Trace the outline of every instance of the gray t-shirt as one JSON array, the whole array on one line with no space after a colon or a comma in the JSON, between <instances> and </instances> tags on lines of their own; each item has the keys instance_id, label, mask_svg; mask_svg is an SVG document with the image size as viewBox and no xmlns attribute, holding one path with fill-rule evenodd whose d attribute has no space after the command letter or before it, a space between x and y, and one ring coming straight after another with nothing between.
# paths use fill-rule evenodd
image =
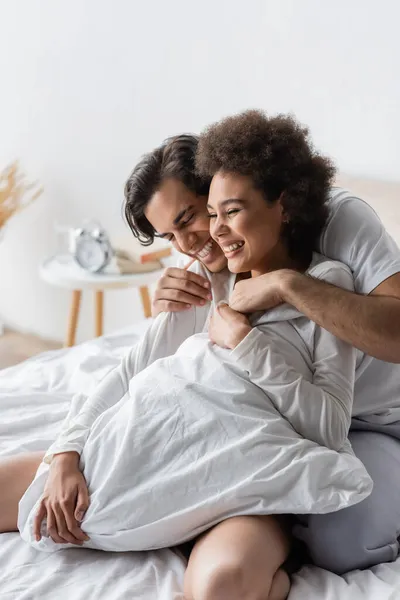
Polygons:
<instances>
[{"instance_id":1,"label":"gray t-shirt","mask_svg":"<svg viewBox=\"0 0 400 600\"><path fill-rule=\"evenodd\" d=\"M386 279L400 271L400 249L388 233L374 210L364 201L341 188L332 188L330 195L330 216L326 227L321 237L319 251L327 257L343 262L349 266L353 274L356 293L369 294ZM359 352L357 363L353 415L376 423L385 424L400 420L400 364L394 364L381 361Z\"/></svg>"}]
</instances>

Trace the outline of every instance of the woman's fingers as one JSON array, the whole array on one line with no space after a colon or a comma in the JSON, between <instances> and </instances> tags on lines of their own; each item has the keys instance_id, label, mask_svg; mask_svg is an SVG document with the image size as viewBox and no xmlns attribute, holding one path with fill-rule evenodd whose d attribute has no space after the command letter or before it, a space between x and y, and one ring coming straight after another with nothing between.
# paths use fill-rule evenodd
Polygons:
<instances>
[{"instance_id":1,"label":"woman's fingers","mask_svg":"<svg viewBox=\"0 0 400 600\"><path fill-rule=\"evenodd\" d=\"M55 543L64 544L68 542L60 536L58 531L58 527L55 515L51 507L49 505L47 508L47 534Z\"/></svg>"},{"instance_id":2,"label":"woman's fingers","mask_svg":"<svg viewBox=\"0 0 400 600\"><path fill-rule=\"evenodd\" d=\"M46 516L47 511L43 499L40 503L39 508L34 519L33 528L33 530L36 541L40 541L41 537L42 537L41 532L41 526L43 521Z\"/></svg>"},{"instance_id":3,"label":"woman's fingers","mask_svg":"<svg viewBox=\"0 0 400 600\"><path fill-rule=\"evenodd\" d=\"M81 529L79 524L74 515L72 515L69 511L64 514L67 528L70 534L81 544L84 542L89 540L89 538Z\"/></svg>"},{"instance_id":4,"label":"woman's fingers","mask_svg":"<svg viewBox=\"0 0 400 600\"><path fill-rule=\"evenodd\" d=\"M79 524L83 519L84 515L89 507L89 495L88 490L86 484L82 484L79 488L74 517ZM80 529L79 525L79 530L84 537L83 540L87 540L90 538Z\"/></svg>"},{"instance_id":5,"label":"woman's fingers","mask_svg":"<svg viewBox=\"0 0 400 600\"><path fill-rule=\"evenodd\" d=\"M89 506L89 497L88 490L86 485L81 485L79 488L78 493L75 512L75 517L77 521L81 522Z\"/></svg>"},{"instance_id":6,"label":"woman's fingers","mask_svg":"<svg viewBox=\"0 0 400 600\"><path fill-rule=\"evenodd\" d=\"M55 505L53 508L57 526L57 530L58 536L67 542L76 545L82 545L84 540L79 539L72 534L68 527L66 518L66 516L71 523L71 517L76 522L73 515L73 508L71 504L64 504L63 506L59 505Z\"/></svg>"}]
</instances>

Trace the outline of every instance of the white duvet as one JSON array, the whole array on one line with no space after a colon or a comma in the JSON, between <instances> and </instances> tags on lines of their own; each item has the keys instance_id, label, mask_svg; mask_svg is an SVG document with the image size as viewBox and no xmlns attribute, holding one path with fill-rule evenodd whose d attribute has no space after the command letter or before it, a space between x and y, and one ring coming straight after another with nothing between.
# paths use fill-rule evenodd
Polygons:
<instances>
[{"instance_id":1,"label":"white duvet","mask_svg":"<svg viewBox=\"0 0 400 600\"><path fill-rule=\"evenodd\" d=\"M0 534L0 599L5 600L87 600L183 600L182 586L185 564L183 557L171 550L143 552L112 553L81 549L76 549L50 554L38 552L21 540L18 533ZM73 394L79 391L89 395L106 372L116 365L147 327L144 323L122 333L91 341L71 349L43 354L15 367L0 372L0 456L31 450L46 450L59 432L62 422L66 416ZM289 600L397 600L400 596L400 560L394 563L381 565L365 572L355 572L342 578L317 568L307 567L295 576Z\"/></svg>"},{"instance_id":2,"label":"white duvet","mask_svg":"<svg viewBox=\"0 0 400 600\"><path fill-rule=\"evenodd\" d=\"M74 449L81 451L81 466L90 492L90 504L81 526L91 539L84 545L89 548L116 551L144 550L174 546L190 539L224 519L237 515L287 513L324 513L361 501L371 492L372 484L365 468L354 455L346 438L350 420L355 361L353 350L326 332L316 332L316 326L292 309L284 307L255 318L253 330L233 352L210 343L207 331L191 335L195 330L207 329L206 311L188 311L183 315L160 315L137 346L124 360L121 366L82 405L82 396L77 397L61 437L54 446L52 451ZM47 551L66 548L44 535L38 543L33 536L33 522L48 473L44 464L20 503L19 526L22 537L36 548ZM335 283L342 277L344 267L317 257L309 274L324 277L329 273ZM228 299L233 277L218 278L221 299ZM214 281L213 292L217 296L217 285Z\"/></svg>"}]
</instances>

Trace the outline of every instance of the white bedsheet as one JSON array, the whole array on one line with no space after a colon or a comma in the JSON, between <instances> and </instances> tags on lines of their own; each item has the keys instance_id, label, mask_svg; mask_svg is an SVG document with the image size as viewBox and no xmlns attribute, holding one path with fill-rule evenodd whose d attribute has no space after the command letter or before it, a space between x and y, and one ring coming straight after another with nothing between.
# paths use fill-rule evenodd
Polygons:
<instances>
[{"instance_id":1,"label":"white bedsheet","mask_svg":"<svg viewBox=\"0 0 400 600\"><path fill-rule=\"evenodd\" d=\"M17 533L0 535L0 600L98 600L183 600L182 585L185 563L182 557L171 550L142 553L107 553L90 550L72 549L53 554L37 552L22 541ZM79 391L89 394L100 378L115 364L146 326L142 323L131 330L89 342L72 349L46 353L15 367L0 371L0 456L31 450L46 449L54 439L67 412L72 394ZM355 572L342 579L317 568L304 568L295 578L289 600L395 600L400 598L400 560L393 564L381 565L368 572Z\"/></svg>"}]
</instances>

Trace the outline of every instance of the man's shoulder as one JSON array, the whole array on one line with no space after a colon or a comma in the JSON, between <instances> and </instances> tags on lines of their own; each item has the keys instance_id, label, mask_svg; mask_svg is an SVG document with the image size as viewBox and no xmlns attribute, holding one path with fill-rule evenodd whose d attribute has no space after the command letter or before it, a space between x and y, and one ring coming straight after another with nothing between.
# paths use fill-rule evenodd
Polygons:
<instances>
[{"instance_id":1,"label":"man's shoulder","mask_svg":"<svg viewBox=\"0 0 400 600\"><path fill-rule=\"evenodd\" d=\"M306 273L313 278L328 282L346 289L353 290L354 286L353 276L350 268L342 262L335 260L333 260L325 256L315 252L313 255L313 259Z\"/></svg>"},{"instance_id":2,"label":"man's shoulder","mask_svg":"<svg viewBox=\"0 0 400 600\"><path fill-rule=\"evenodd\" d=\"M325 255L348 262L344 257L355 246L355 242L360 243L369 242L375 244L384 231L383 224L374 209L365 201L348 190L341 188L333 187L329 193L327 203L329 211L327 222L321 236L319 250Z\"/></svg>"},{"instance_id":3,"label":"man's shoulder","mask_svg":"<svg viewBox=\"0 0 400 600\"><path fill-rule=\"evenodd\" d=\"M375 216L377 220L380 220L377 214L370 204L349 190L339 187L332 187L328 194L327 203L329 210L328 222L332 220L333 218L345 213L350 214L348 213L364 215L368 213Z\"/></svg>"}]
</instances>

